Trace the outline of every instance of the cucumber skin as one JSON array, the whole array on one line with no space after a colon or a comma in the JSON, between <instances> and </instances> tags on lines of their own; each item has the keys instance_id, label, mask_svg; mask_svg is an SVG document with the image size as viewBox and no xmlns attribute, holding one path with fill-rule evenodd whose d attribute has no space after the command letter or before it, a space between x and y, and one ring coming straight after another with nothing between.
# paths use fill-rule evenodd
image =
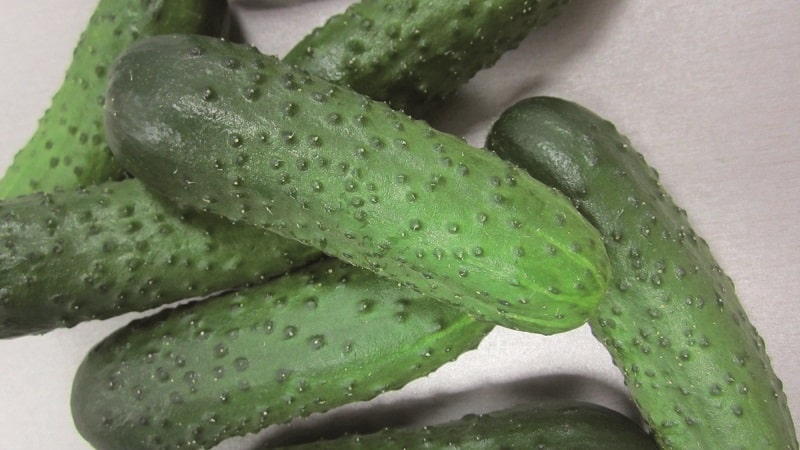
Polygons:
<instances>
[{"instance_id":1,"label":"cucumber skin","mask_svg":"<svg viewBox=\"0 0 800 450\"><path fill-rule=\"evenodd\" d=\"M283 447L265 447L287 450L348 450L352 449L413 450L457 449L463 450L518 449L556 450L658 450L655 442L639 425L620 413L602 406L590 403L565 401L549 403L524 405L480 415L472 414L452 422L419 428L386 429L371 434L343 436L339 438Z\"/></svg>"},{"instance_id":2,"label":"cucumber skin","mask_svg":"<svg viewBox=\"0 0 800 450\"><path fill-rule=\"evenodd\" d=\"M585 221L565 197L490 153L469 146L460 139L437 131L384 105L287 65L252 48L212 38L174 35L150 38L129 48L113 67L106 105L107 132L113 152L125 167L150 188L175 202L265 228L396 280L400 280L430 296L450 302L473 316L510 328L546 334L569 330L584 324L604 293L608 276L608 260L596 230Z\"/></svg>"},{"instance_id":3,"label":"cucumber skin","mask_svg":"<svg viewBox=\"0 0 800 450\"><path fill-rule=\"evenodd\" d=\"M299 65L308 71L341 86L350 86L373 99L386 101L393 107L416 117L424 116L482 69L493 65L505 52L514 48L534 29L549 23L569 2L565 0L489 0L478 2L471 0L440 1L436 0L407 1L363 0L348 7L344 13L334 16L298 43L284 58L285 62Z\"/></svg>"},{"instance_id":4,"label":"cucumber skin","mask_svg":"<svg viewBox=\"0 0 800 450\"><path fill-rule=\"evenodd\" d=\"M222 218L176 208L151 194L137 180L127 180L59 194L36 193L0 202L0 237L4 250L0 256L0 338L45 332L58 327L70 327L84 320L102 319L132 311L142 311L170 302L263 281L322 257L320 252L255 227L237 226Z\"/></svg>"},{"instance_id":5,"label":"cucumber skin","mask_svg":"<svg viewBox=\"0 0 800 450\"><path fill-rule=\"evenodd\" d=\"M24 147L20 149L0 182L0 200L39 191L50 192L73 189L110 180L120 179L125 175L122 169L113 159L104 137L102 108L108 69L118 54L132 43L144 37L169 33L191 33L217 35L221 32L228 2L221 0L100 0L97 5L73 52L73 58L66 72L65 80L53 97L51 104L40 119L36 130Z\"/></svg>"},{"instance_id":6,"label":"cucumber skin","mask_svg":"<svg viewBox=\"0 0 800 450\"><path fill-rule=\"evenodd\" d=\"M229 437L255 432L268 426L357 401L367 400L427 374L466 351L475 348L493 326L472 319L441 303L428 300L404 287L334 259L328 259L265 284L206 301L190 303L130 323L96 345L79 367L73 385L71 404L76 428L94 447L105 449L138 449L209 448Z\"/></svg>"},{"instance_id":7,"label":"cucumber skin","mask_svg":"<svg viewBox=\"0 0 800 450\"><path fill-rule=\"evenodd\" d=\"M798 449L795 428L780 381L772 369L763 341L748 319L730 279L717 264L706 242L692 230L686 212L676 205L659 184L658 175L612 124L579 105L560 99L544 97L524 100L506 110L493 126L487 139L487 147L527 169L532 175L566 193L603 235L612 265L612 280L607 297L590 323L593 332L606 347L621 370L637 404L663 449Z\"/></svg>"},{"instance_id":8,"label":"cucumber skin","mask_svg":"<svg viewBox=\"0 0 800 450\"><path fill-rule=\"evenodd\" d=\"M46 270L41 261L28 261L7 255L0 262L0 280L10 288L0 292L0 338L45 332L57 327L70 327L84 320L101 319L132 311L142 311L191 296L204 295L214 290L234 288L287 270L317 258L321 253L272 237L273 244L264 241L252 243L254 250L241 252L250 255L240 278L227 271L224 278L214 277L207 279L207 272L166 270L164 265L144 265L137 269L138 285L151 278L161 278L163 285L175 286L170 295L163 290L155 294L152 288L129 293L125 302L115 301L121 291L102 293L71 274L75 267L92 267L98 260L83 250L74 237L86 235L86 229L71 231L60 224L52 235L43 236L44 229L24 222L51 215L50 207L34 199L0 205L8 222L0 230L0 241L15 240L20 253L46 253L50 246L59 246L62 264L48 258ZM453 33L444 38L436 27L408 21L420 17L429 25L437 20L451 22L449 12L463 8L463 2L437 2L435 10L428 6L408 15L401 8L390 10L395 1L371 1L353 4L344 15L335 16L296 47L304 49L313 43L315 49L312 56L295 49L284 58L286 62L313 70L339 74L337 81L355 87L365 95L376 95L391 102L398 101L411 108L411 99L401 97L410 76L417 80L436 79L430 83L445 91L447 82L456 86L466 79L448 80L413 53L392 53L397 65L409 68L407 72L383 78L385 83L363 83L360 69L331 56L341 50L352 33L338 34L354 14L363 19L381 8L386 12L373 19L371 31L383 35L391 23L400 23L400 36L414 34L420 42L425 41L430 56L449 54L450 48L462 46L465 33ZM224 225L223 221L186 214L186 224L173 220L176 235L183 235L188 244L182 249L185 259L211 261L205 247L210 244L205 236L191 237L207 226L233 228L215 231L216 235L233 236L240 231L243 235L235 239L216 239L217 253L240 251L248 237L261 234L238 225ZM151 229L160 226L138 212L142 210L159 211L168 207L145 193L135 194L134 180L126 180L127 185L116 187L114 182L101 183L101 188L87 187L88 196L96 196L110 209L128 210L135 199L137 205L130 218ZM523 21L517 15L507 20L487 10L482 2L468 23L482 29L513 30L515 35L528 27L544 23L558 8L533 7ZM449 68L459 67L462 74L471 73L479 60L486 66L508 48L511 38L506 36L506 46L500 43L492 48L497 52L453 61ZM119 261L142 257L154 260L157 256L138 251L124 244L103 251L104 259ZM120 270L91 274L94 286L118 285L129 271L124 267ZM50 202L64 205L65 214L71 214L69 204L76 194L57 192L50 197ZM528 1L503 1L492 5L514 12L527 5ZM389 52L372 46L368 53L372 59L389 58ZM175 252L174 241L159 239L160 253ZM176 288L197 282L207 287L182 290ZM157 214L173 217L178 213L165 210ZM59 244L59 240L75 243L72 247ZM228 262L234 252L220 258ZM166 30L169 24L154 22ZM14 170L33 163L31 159ZM269 258L286 253L276 261ZM86 264L72 264L73 258ZM287 261L282 270L278 261ZM60 303L54 303L49 299L59 299ZM111 5L102 3L104 10ZM174 284L168 279L178 279Z\"/></svg>"}]
</instances>

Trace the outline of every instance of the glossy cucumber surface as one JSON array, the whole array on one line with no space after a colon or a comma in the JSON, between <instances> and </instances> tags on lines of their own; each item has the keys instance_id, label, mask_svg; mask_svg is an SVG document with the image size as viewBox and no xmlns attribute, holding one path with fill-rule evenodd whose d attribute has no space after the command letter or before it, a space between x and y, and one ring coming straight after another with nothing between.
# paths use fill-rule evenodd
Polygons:
<instances>
[{"instance_id":1,"label":"glossy cucumber surface","mask_svg":"<svg viewBox=\"0 0 800 450\"><path fill-rule=\"evenodd\" d=\"M254 227L232 225L227 219L178 208L155 197L136 180L131 179L69 192L50 194L38 193L0 201L0 281L0 338L43 333L55 328L70 327L87 320L103 319L133 311L142 311L185 298L205 296L215 292L262 282L322 257L319 251Z\"/></svg>"},{"instance_id":2,"label":"glossy cucumber surface","mask_svg":"<svg viewBox=\"0 0 800 450\"><path fill-rule=\"evenodd\" d=\"M413 116L424 116L482 69L491 66L507 51L515 48L532 30L548 23L565 9L568 0L452 0L448 1L432 0L363 0L353 4L344 12L333 17L302 40L285 56L284 61L301 66L310 72L342 86L348 86L377 100L387 101L393 108L403 110Z\"/></svg>"},{"instance_id":3,"label":"glossy cucumber surface","mask_svg":"<svg viewBox=\"0 0 800 450\"><path fill-rule=\"evenodd\" d=\"M108 78L108 69L120 52L139 39L150 36L169 33L183 33L219 35L226 15L227 1L220 0L99 0L76 46L63 83L53 96L51 104L39 120L37 128L25 146L18 151L6 173L0 181L0 198L8 198L40 191L72 190L79 187L122 178L125 172L113 159L104 135L102 104Z\"/></svg>"},{"instance_id":4,"label":"glossy cucumber surface","mask_svg":"<svg viewBox=\"0 0 800 450\"><path fill-rule=\"evenodd\" d=\"M677 205L659 183L657 173L609 121L570 101L549 97L537 97L518 102L503 113L489 132L487 147L528 170L534 176L564 192L602 234L613 267L610 289L590 324L595 335L606 346L624 376L633 397L663 449L767 449L782 450L798 448L794 426L780 381L773 370L763 341L749 320L735 292L733 281L722 271L706 242L693 231L686 212Z\"/></svg>"},{"instance_id":5,"label":"glossy cucumber surface","mask_svg":"<svg viewBox=\"0 0 800 450\"><path fill-rule=\"evenodd\" d=\"M384 280L332 258L259 286L200 302L190 303L131 323L99 343L81 364L72 387L72 413L79 432L98 449L164 449L209 448L227 438L257 431L268 426L354 402L367 400L421 377L476 346L493 327L474 320L441 302L431 301L391 281Z\"/></svg>"},{"instance_id":6,"label":"glossy cucumber surface","mask_svg":"<svg viewBox=\"0 0 800 450\"><path fill-rule=\"evenodd\" d=\"M8 287L0 296L0 338L39 333L93 319L101 319L132 311L142 311L188 297L203 295L218 289L236 288L275 275L319 257L320 252L238 225L181 210L171 211L169 206L145 192L137 180L128 180L118 186L113 182L102 183L98 188L89 186L80 194L59 191L45 198L35 197L0 203L6 221L0 229L0 240L15 243L0 259L0 279ZM445 75L454 69L465 75L492 62L510 47L509 38L541 24L561 9L560 2L496 1L472 5L472 16L453 22L451 15L466 8L465 2L435 2L422 8L392 1L356 1L345 13L336 15L301 42L283 59L287 62L327 77L336 72L336 82L352 86L364 94L413 108L415 104L432 106L431 101L407 97L406 86L415 83L427 83L438 91L453 90L466 80L466 76L452 78ZM370 59L389 58L406 69L363 84L363 68L339 56L355 32L387 36L398 34L385 46L371 46L368 52ZM449 65L431 66L428 58L442 59L475 38L469 28L484 30L481 40L506 38L469 59L452 60ZM35 161L43 157L41 152L12 170L27 168L39 174ZM424 45L427 58L420 58L411 47L400 53L397 46ZM450 23L454 33L441 35L434 23ZM168 220L169 234L155 233L166 226L162 220ZM363 19L372 21L367 31L360 25ZM86 152L94 152L101 147L93 148L87 143ZM97 108L94 101L82 108ZM169 261L184 260L178 267ZM103 11L113 6L102 2ZM310 53L304 50L311 46L315 49ZM99 222L111 221L100 228ZM87 113L80 120L92 117Z\"/></svg>"},{"instance_id":7,"label":"glossy cucumber surface","mask_svg":"<svg viewBox=\"0 0 800 450\"><path fill-rule=\"evenodd\" d=\"M174 35L151 38L129 48L113 67L106 105L106 125L112 149L120 162L148 187L177 203L264 228L408 285L429 296L447 301L473 316L514 329L549 334L576 328L586 322L606 289L609 263L597 231L581 217L566 197L489 152L471 147L459 138L438 131L380 103L259 53L257 49L207 37Z\"/></svg>"}]
</instances>

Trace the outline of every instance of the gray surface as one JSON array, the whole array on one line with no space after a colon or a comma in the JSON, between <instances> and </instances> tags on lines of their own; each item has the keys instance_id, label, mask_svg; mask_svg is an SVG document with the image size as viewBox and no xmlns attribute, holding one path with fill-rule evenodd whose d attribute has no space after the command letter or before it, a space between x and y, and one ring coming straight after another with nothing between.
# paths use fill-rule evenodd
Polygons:
<instances>
[{"instance_id":1,"label":"gray surface","mask_svg":"<svg viewBox=\"0 0 800 450\"><path fill-rule=\"evenodd\" d=\"M662 175L663 184L688 214L698 233L707 239L723 268L733 278L744 306L765 340L775 368L783 381L795 417L800 417L800 363L794 353L800 334L800 251L800 195L795 178L800 172L800 120L800 2L793 0L706 0L701 2L674 0L578 0L551 26L534 34L493 68L479 74L443 112L434 124L480 146L492 120L514 101L530 95L555 95L578 101L615 122ZM477 349L429 377L377 399L372 405L357 405L321 422L334 427L338 420L433 422L529 400L558 395L594 400L632 415L620 378L604 350L585 329L547 338L498 329ZM135 316L129 315L107 322L86 324L42 336L0 341L0 449L88 448L72 425L68 403L72 375L86 351L101 338ZM0 24L0 169L7 166L16 150L25 143L61 81L75 43L94 6L95 0L41 0L4 3ZM282 55L307 32L350 2L342 0L293 1L249 1L236 4L247 38L265 52ZM244 450L267 435L229 441L219 448ZM302 432L301 424L281 432Z\"/></svg>"}]
</instances>

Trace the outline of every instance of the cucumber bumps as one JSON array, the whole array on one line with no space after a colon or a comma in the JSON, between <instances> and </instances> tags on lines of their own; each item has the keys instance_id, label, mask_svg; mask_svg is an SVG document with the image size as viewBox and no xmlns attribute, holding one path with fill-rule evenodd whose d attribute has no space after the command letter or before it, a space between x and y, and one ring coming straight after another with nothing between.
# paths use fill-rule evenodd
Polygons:
<instances>
[{"instance_id":1,"label":"cucumber bumps","mask_svg":"<svg viewBox=\"0 0 800 450\"><path fill-rule=\"evenodd\" d=\"M492 154L469 146L459 139L439 132L386 106L258 53L256 49L203 36L157 36L132 46L113 66L105 110L108 137L115 155L140 181L178 203L262 227L402 282L426 294L455 304L476 317L514 329L543 333L563 332L583 324L605 292L608 275L608 259L596 230L585 221L565 197Z\"/></svg>"},{"instance_id":2,"label":"cucumber bumps","mask_svg":"<svg viewBox=\"0 0 800 450\"><path fill-rule=\"evenodd\" d=\"M531 30L547 23L561 12L568 0L448 0L413 0L407 1L363 0L350 6L344 13L334 16L298 43L284 58L285 62L298 65L312 73L342 86L349 86L374 99L388 102L393 108L403 110L413 116L421 116L440 103L480 70L494 64L506 51L516 47Z\"/></svg>"},{"instance_id":3,"label":"cucumber bumps","mask_svg":"<svg viewBox=\"0 0 800 450\"><path fill-rule=\"evenodd\" d=\"M34 134L25 146L19 150L6 174L0 181L0 198L7 198L38 191L53 192L59 189L70 190L78 187L123 177L123 171L114 161L104 138L102 105L109 67L120 52L136 40L153 35L169 33L202 33L216 35L221 31L227 6L226 0L100 0L76 47L63 84L53 97L51 105L41 118Z\"/></svg>"},{"instance_id":4,"label":"cucumber bumps","mask_svg":"<svg viewBox=\"0 0 800 450\"><path fill-rule=\"evenodd\" d=\"M350 449L417 450L456 449L465 450L516 449L558 450L658 450L655 442L640 426L620 413L599 405L582 402L555 402L551 403L523 405L482 415L468 415L459 420L421 428L388 429L367 435L355 435L286 447L281 447L285 450L346 450Z\"/></svg>"},{"instance_id":5,"label":"cucumber bumps","mask_svg":"<svg viewBox=\"0 0 800 450\"><path fill-rule=\"evenodd\" d=\"M607 296L590 322L593 332L610 351L642 413L663 449L796 450L795 428L779 381L772 369L762 341L748 319L735 293L733 282L720 269L704 240L692 231L686 214L659 185L657 174L612 124L575 103L553 98L531 98L508 108L493 126L487 140L487 147L528 169L532 175L568 194L583 214L601 231L613 266L613 280Z\"/></svg>"},{"instance_id":6,"label":"cucumber bumps","mask_svg":"<svg viewBox=\"0 0 800 450\"><path fill-rule=\"evenodd\" d=\"M86 320L103 319L131 311L142 311L185 298L201 296L251 283L258 283L320 258L319 251L255 227L233 225L228 220L190 210L180 210L153 195L138 181L131 179L63 193L37 193L0 201L0 244L4 249L0 257L0 338L45 332L57 327L69 327Z\"/></svg>"},{"instance_id":7,"label":"cucumber bumps","mask_svg":"<svg viewBox=\"0 0 800 450\"><path fill-rule=\"evenodd\" d=\"M493 326L471 319L445 304L427 299L405 288L334 259L329 259L259 286L200 302L189 303L131 323L99 343L82 362L74 380L71 403L74 421L80 433L93 445L106 450L210 448L226 438L257 431L270 425L374 397L425 375L464 352L476 347Z\"/></svg>"},{"instance_id":8,"label":"cucumber bumps","mask_svg":"<svg viewBox=\"0 0 800 450\"><path fill-rule=\"evenodd\" d=\"M62 192L0 202L0 213L5 221L0 228L0 241L13 246L0 260L0 321L0 338L45 332L55 327L71 326L83 320L101 319L131 311L141 311L190 296L205 295L213 290L233 288L284 272L319 256L319 251L312 252L305 246L281 238L201 214L174 210L146 192L138 180L127 180L122 184L106 182L78 193ZM472 8L473 16L456 22L482 31L475 36L467 31L442 35L435 23L453 25L452 15L465 10L463 2L437 2L422 9L396 5L395 0L368 1L354 3L344 14L333 17L286 56L285 61L327 76L336 73L338 83L355 86L361 93L417 110L402 87L424 82L431 97L415 96L416 101L425 103L425 110L435 103L432 97L452 91L478 69L494 62L520 34L557 13L564 2L541 2L531 6L527 0L506 0L480 3ZM368 52L370 60L389 59L406 70L382 76L383 83L364 83L362 66L337 57L355 32L395 37L393 43L380 51L374 45ZM491 52L460 59L447 66L430 66L429 60L418 56L412 43L425 47L427 58L439 59L452 54L454 48L463 48L475 40L494 43ZM26 172L28 163L35 173L36 159L48 155L39 152L37 157L18 162L14 170ZM109 231L118 232L118 245L108 245ZM456 70L462 75L458 80L445 77L446 70ZM102 221L108 221L102 234L97 231ZM370 21L369 31L359 24ZM347 23L353 28L341 32ZM169 235L157 231L171 229Z\"/></svg>"}]
</instances>

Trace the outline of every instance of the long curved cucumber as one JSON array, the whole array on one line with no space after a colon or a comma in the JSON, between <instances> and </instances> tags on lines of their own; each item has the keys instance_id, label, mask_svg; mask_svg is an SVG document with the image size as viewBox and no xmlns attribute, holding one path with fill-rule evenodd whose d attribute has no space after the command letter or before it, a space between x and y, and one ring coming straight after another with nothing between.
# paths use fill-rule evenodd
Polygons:
<instances>
[{"instance_id":1,"label":"long curved cucumber","mask_svg":"<svg viewBox=\"0 0 800 450\"><path fill-rule=\"evenodd\" d=\"M660 186L657 173L611 123L573 102L546 97L526 99L509 108L493 125L486 146L527 169L534 176L563 191L602 234L613 266L611 288L590 324L595 335L604 344L623 373L632 395L663 449L771 449L798 449L794 426L780 382L771 367L764 343L751 323L737 297L733 283L716 262L706 242L692 230L687 215Z\"/></svg>"},{"instance_id":2,"label":"long curved cucumber","mask_svg":"<svg viewBox=\"0 0 800 450\"><path fill-rule=\"evenodd\" d=\"M526 449L549 450L657 450L656 443L640 425L620 413L600 405L585 402L565 401L539 404L528 404L480 415L472 414L455 421L419 428L392 428L370 434L345 436L339 438L289 446L280 448L284 450L354 450L358 449L405 450L454 450Z\"/></svg>"},{"instance_id":3,"label":"long curved cucumber","mask_svg":"<svg viewBox=\"0 0 800 450\"><path fill-rule=\"evenodd\" d=\"M393 108L402 110L415 117L423 116L445 99L480 70L494 64L503 53L518 46L531 30L544 25L561 13L568 0L487 0L477 2L473 0L413 0L409 1L363 0L350 6L344 13L334 16L298 43L285 57L283 61L300 65L308 71L342 86L350 86L374 99L387 101Z\"/></svg>"},{"instance_id":4,"label":"long curved cucumber","mask_svg":"<svg viewBox=\"0 0 800 450\"><path fill-rule=\"evenodd\" d=\"M161 216L178 218L181 213L169 211L167 206L145 193L137 181L126 180L124 186L105 182L98 188L89 187L81 195L55 192L43 203L40 198L0 203L6 222L0 230L0 240L16 242L16 251L0 257L0 278L8 288L0 293L0 338L44 332L56 327L69 326L85 320L109 317L131 311L140 311L216 289L235 288L254 280L253 275L260 273L264 276L288 269L318 256L294 243L278 242L274 237L256 243L249 238L260 233L217 220L186 213L183 220L173 220L170 226L176 229L169 240L154 234L149 250L135 249L126 232L118 235L119 245L105 246L94 258L81 247L80 239L89 234L86 228L70 229L71 224L79 224L76 214L69 205L77 197L87 209L93 201L104 205L101 211L126 211L127 221L141 225L140 237L162 226L154 218ZM395 45L384 47L373 46L368 52L373 59L388 58L409 71L382 79L387 84L355 82L361 75L359 68L333 56L361 26L346 18L359 17L373 22L370 31L381 34L413 35L425 42L429 57L443 55L463 46L466 35L480 29L497 39L510 40L504 33L519 34L527 26L542 23L556 11L556 7L532 7L521 22L516 15L503 16L486 9L489 1L475 6L477 13L467 22L456 21L462 28L466 22L476 29L442 35L432 23L453 24L452 15L463 8L463 2L438 2L435 7L409 12L404 8L394 8L394 0L369 1L353 4L344 15L333 18L314 32L315 36L297 45L304 49L314 41L315 49L312 55L294 50L283 59L289 63L328 74L336 71L340 83L353 86L365 95L375 95L390 102L402 97L409 76L420 82L430 77L432 85L440 85L439 91L463 81L441 76L449 69L468 74L479 64L485 66L498 58L508 45L492 46L496 53L478 54L455 61L450 66L430 67L412 51L398 52ZM128 269L92 271L85 281L75 271L76 267L89 271L95 264L119 266L121 261L139 260L145 258L152 264L137 266L135 286L160 278L162 286L171 285L171 289L129 289L120 302L121 281L133 279ZM215 262L205 247L213 246L222 265L249 244L252 248L240 253L248 258L238 276L231 271L209 277L203 267ZM169 261L162 255L179 251L187 261L199 261L193 272L191 264L178 271L158 261ZM491 1L493 9L501 8L510 12L529 4L527 0ZM51 204L60 204L58 215L65 214L63 219L51 222L47 227L37 223L54 214ZM199 231L210 227L217 229L215 236L241 236L216 239L213 245ZM42 260L25 258L25 254L48 255L51 248L57 248L59 257ZM87 237L87 248L97 248L96 237ZM348 22L354 29L339 33ZM282 269L278 263L293 261ZM404 105L411 106L411 99L403 99ZM286 252L277 262L271 258ZM428 67L424 72L417 65ZM425 19L420 24L414 18ZM141 211L160 211L146 214Z\"/></svg>"},{"instance_id":5,"label":"long curved cucumber","mask_svg":"<svg viewBox=\"0 0 800 450\"><path fill-rule=\"evenodd\" d=\"M121 51L137 40L148 36L170 33L200 33L216 35L221 31L227 7L226 0L100 0L77 44L63 83L53 97L51 104L40 119L36 131L24 147L20 149L0 182L0 198L7 198L39 191L71 190L75 188L123 177L123 171L113 159L104 137L102 107L109 66Z\"/></svg>"},{"instance_id":6,"label":"long curved cucumber","mask_svg":"<svg viewBox=\"0 0 800 450\"><path fill-rule=\"evenodd\" d=\"M135 180L126 180L58 194L36 193L0 202L0 239L4 250L0 255L0 338L43 332L59 327L69 327L88 319L102 319L127 312L146 310L169 302L261 282L322 257L320 252L255 227L237 226L222 218L177 208L156 198Z\"/></svg>"},{"instance_id":7,"label":"long curved cucumber","mask_svg":"<svg viewBox=\"0 0 800 450\"><path fill-rule=\"evenodd\" d=\"M471 315L510 328L548 334L568 330L584 324L605 292L609 263L597 231L585 221L564 196L497 157L368 98L297 69L250 47L201 36L172 35L150 38L129 48L113 65L105 109L108 139L119 162L150 188L179 203L270 230L409 285L430 296L456 305Z\"/></svg>"},{"instance_id":8,"label":"long curved cucumber","mask_svg":"<svg viewBox=\"0 0 800 450\"><path fill-rule=\"evenodd\" d=\"M260 286L200 302L189 303L131 323L99 343L84 360L75 377L71 402L74 420L79 432L95 447L108 450L209 448L226 438L260 430L267 426L353 402L370 399L425 375L478 344L493 326L471 319L441 302L431 301L394 282L377 278L371 273L331 258Z\"/></svg>"}]
</instances>

